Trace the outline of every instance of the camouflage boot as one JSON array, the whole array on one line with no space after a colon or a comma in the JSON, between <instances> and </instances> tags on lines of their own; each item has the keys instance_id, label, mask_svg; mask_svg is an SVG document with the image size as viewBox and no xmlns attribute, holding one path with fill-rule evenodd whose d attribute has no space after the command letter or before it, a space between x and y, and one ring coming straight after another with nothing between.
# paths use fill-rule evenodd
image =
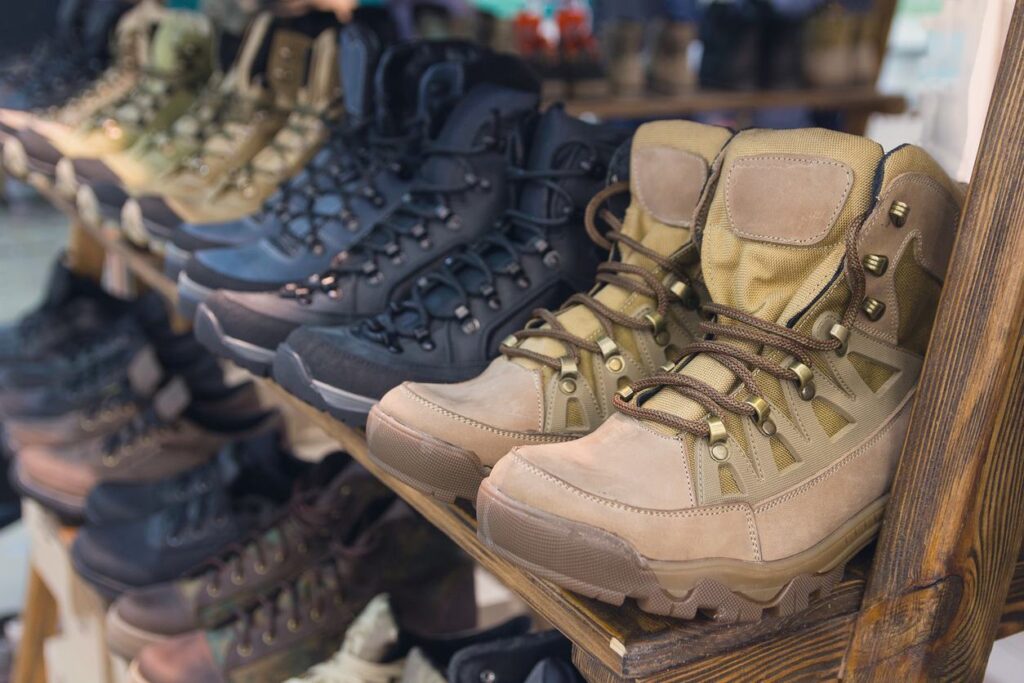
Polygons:
<instances>
[{"instance_id":1,"label":"camouflage boot","mask_svg":"<svg viewBox=\"0 0 1024 683\"><path fill-rule=\"evenodd\" d=\"M184 11L166 11L153 36L141 79L135 87L119 100L98 111L71 132L52 136L49 141L64 156L56 171L59 190L63 196L73 196L78 185L71 159L97 158L127 149L146 133L168 127L184 112L194 100L198 91L211 75L214 67L214 40L212 27L202 15Z\"/></svg>"},{"instance_id":2,"label":"camouflage boot","mask_svg":"<svg viewBox=\"0 0 1024 683\"><path fill-rule=\"evenodd\" d=\"M12 176L25 180L31 173L35 182L52 183L62 154L51 141L69 135L96 113L120 101L138 85L149 48L150 35L164 12L155 1L144 0L139 5L125 14L118 23L112 43L113 63L91 86L60 107L31 115L14 125L17 130L14 136L5 141L3 148L3 160L5 168Z\"/></svg>"},{"instance_id":3,"label":"camouflage boot","mask_svg":"<svg viewBox=\"0 0 1024 683\"><path fill-rule=\"evenodd\" d=\"M136 656L144 646L195 631L214 628L257 601L258 597L281 582L295 577L326 552L332 535L343 538L358 528L367 515L393 499L393 494L364 469L342 454L333 454L318 465L308 478L309 486L296 494L286 512L270 524L237 543L188 576L179 580L125 593L111 607L107 616L107 642L112 651L129 659Z\"/></svg>"},{"instance_id":4,"label":"camouflage boot","mask_svg":"<svg viewBox=\"0 0 1024 683\"><path fill-rule=\"evenodd\" d=\"M519 445L568 441L596 429L612 411L613 394L626 384L653 374L664 362L677 360L680 349L699 336L698 300L699 272L693 240L694 211L717 155L731 135L727 129L686 122L649 123L639 129L632 144L631 202L623 223L606 211L599 213L612 229L603 237L592 222L587 231L615 255L599 267L595 289L571 296L559 312L543 312L541 318L506 340L499 356L480 376L465 382L447 385L407 382L387 393L369 414L367 433L371 455L383 468L413 486L450 502L456 498L474 500L481 481L508 450ZM679 170L668 183L663 169L670 164ZM592 203L588 213L592 220L599 207Z\"/></svg>"},{"instance_id":5,"label":"camouflage boot","mask_svg":"<svg viewBox=\"0 0 1024 683\"><path fill-rule=\"evenodd\" d=\"M779 618L806 607L811 596L828 592L842 576L846 563L873 539L880 526L907 426L958 222L963 192L924 150L905 144L886 155L880 145L864 138L818 129L783 131L752 130L737 134L721 156L714 188L700 209L701 263L711 299L703 329L707 336L683 350L682 360L669 371L633 384L617 396L617 413L593 433L574 442L517 448L501 460L481 487L477 503L480 537L502 556L564 587L615 604L634 597L643 611L694 619L698 611L721 621L758 620L766 609Z\"/></svg>"},{"instance_id":6,"label":"camouflage boot","mask_svg":"<svg viewBox=\"0 0 1024 683\"><path fill-rule=\"evenodd\" d=\"M327 136L329 126L339 117L340 87L337 32L329 28L314 41L310 55L310 66L303 86L285 123L256 155L224 177L218 187L205 195L165 195L160 206L156 198L141 198L135 202L128 201L122 215L122 227L135 243L143 247L143 235L147 236L149 249L162 253L164 244L181 223L215 223L237 220L257 212L280 185L304 167L322 145ZM157 206L165 207L167 211L155 211Z\"/></svg>"},{"instance_id":7,"label":"camouflage boot","mask_svg":"<svg viewBox=\"0 0 1024 683\"><path fill-rule=\"evenodd\" d=\"M304 84L314 39L304 33L276 26L263 14L252 29L231 84L232 89L222 115L203 131L201 147L150 186L133 188L134 198L126 201L121 214L121 224L126 236L139 246L148 246L151 235L161 237L155 244L161 246L186 215L197 218L202 207L214 202L220 189L233 172L246 173L242 168L273 140L297 107L301 89ZM336 64L336 34L332 29L321 46L326 45ZM268 53L266 66L260 69L256 61L257 51ZM295 155L300 162L309 153L305 148ZM298 170L289 164L289 171Z\"/></svg>"},{"instance_id":8,"label":"camouflage boot","mask_svg":"<svg viewBox=\"0 0 1024 683\"><path fill-rule=\"evenodd\" d=\"M405 503L398 501L344 542L335 544L328 556L293 579L262 595L258 601L219 627L182 636L144 648L132 663L130 678L134 683L254 683L258 681L281 681L300 674L335 653L351 623L376 594L388 592L403 623L418 633L445 633L470 628L475 622L472 563L440 532L412 512Z\"/></svg>"}]
</instances>

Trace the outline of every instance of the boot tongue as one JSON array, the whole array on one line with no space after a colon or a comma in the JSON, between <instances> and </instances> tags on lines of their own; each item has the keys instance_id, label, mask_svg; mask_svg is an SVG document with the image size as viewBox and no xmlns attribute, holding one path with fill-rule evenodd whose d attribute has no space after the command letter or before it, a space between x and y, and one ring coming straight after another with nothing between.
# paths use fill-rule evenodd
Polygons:
<instances>
[{"instance_id":1,"label":"boot tongue","mask_svg":"<svg viewBox=\"0 0 1024 683\"><path fill-rule=\"evenodd\" d=\"M184 11L171 11L159 24L152 41L149 67L159 73L179 75L195 69L204 59L209 59L210 25L203 15Z\"/></svg>"},{"instance_id":2,"label":"boot tongue","mask_svg":"<svg viewBox=\"0 0 1024 683\"><path fill-rule=\"evenodd\" d=\"M883 159L883 148L870 140L837 132L813 129L788 131L753 130L738 134L725 150L720 177L710 204L700 240L702 267L709 294L715 303L736 308L772 323L787 325L809 306L831 282L843 263L846 236L872 208L876 172ZM720 391L728 391L736 378L715 360L700 355L682 370ZM650 398L644 406L697 420L706 413L699 405L670 391L663 391Z\"/></svg>"},{"instance_id":3,"label":"boot tongue","mask_svg":"<svg viewBox=\"0 0 1024 683\"><path fill-rule=\"evenodd\" d=\"M358 120L365 119L373 114L373 77L380 55L379 43L372 32L358 25L354 24L345 28L341 34L339 57L345 111L348 115Z\"/></svg>"},{"instance_id":4,"label":"boot tongue","mask_svg":"<svg viewBox=\"0 0 1024 683\"><path fill-rule=\"evenodd\" d=\"M537 171L559 168L568 168L583 161L587 152L578 145L568 149L565 144L572 141L589 142L604 142L596 138L599 128L566 114L562 106L552 106L540 118L533 134L531 146L527 157L526 166L528 170ZM538 183L527 182L519 198L518 208L528 214L541 217L554 216L572 207L572 203Z\"/></svg>"},{"instance_id":5,"label":"boot tongue","mask_svg":"<svg viewBox=\"0 0 1024 683\"><path fill-rule=\"evenodd\" d=\"M868 139L816 129L799 131L750 131L738 135L726 150L718 186L710 206L701 241L702 264L709 293L716 303L732 306L763 319L782 324L806 308L832 278L842 262L847 234L872 207L876 171L883 158L883 148Z\"/></svg>"},{"instance_id":6,"label":"boot tongue","mask_svg":"<svg viewBox=\"0 0 1024 683\"><path fill-rule=\"evenodd\" d=\"M689 243L697 204L709 174L711 165L732 134L727 129L684 121L648 123L637 131L632 143L630 185L632 199L623 227L626 234L666 257L673 255ZM652 300L611 285L601 288L594 297L606 306L629 315L635 315L652 304ZM603 329L599 321L588 309L578 305L559 313L559 321L574 334L584 338L597 338ZM521 347L556 359L565 355L569 350L559 341L542 338L531 338L523 341ZM619 258L625 263L652 269L652 261L621 244ZM515 358L514 362L533 367L535 363L529 359Z\"/></svg>"}]
</instances>

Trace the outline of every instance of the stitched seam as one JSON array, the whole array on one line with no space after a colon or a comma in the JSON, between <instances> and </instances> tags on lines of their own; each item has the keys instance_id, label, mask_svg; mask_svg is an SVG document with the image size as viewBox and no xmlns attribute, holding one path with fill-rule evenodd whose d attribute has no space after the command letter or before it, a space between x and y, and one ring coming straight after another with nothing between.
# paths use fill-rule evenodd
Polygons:
<instances>
[{"instance_id":1,"label":"stitched seam","mask_svg":"<svg viewBox=\"0 0 1024 683\"><path fill-rule=\"evenodd\" d=\"M846 203L853 185L854 175L849 166L838 161L803 157L796 155L763 156L760 155L740 158L730 167L726 184L726 196L725 207L730 228L736 235L765 242L786 245L801 245L805 246L817 244L827 235L834 225ZM823 230L804 240L771 236L747 231L737 227L733 215L731 198L735 180L735 171L739 168L758 168L765 170L785 168L795 162L808 166L834 166L846 172L847 181L841 198L836 205ZM762 164L766 161L775 161L786 162L787 166Z\"/></svg>"},{"instance_id":2,"label":"stitched seam","mask_svg":"<svg viewBox=\"0 0 1024 683\"><path fill-rule=\"evenodd\" d=\"M498 429L470 419L443 408L427 400L403 386L402 388L416 401L437 413L471 427L480 429L501 436L519 438L531 441L546 443L564 441L564 437L560 437L556 435L539 435Z\"/></svg>"},{"instance_id":3,"label":"stitched seam","mask_svg":"<svg viewBox=\"0 0 1024 683\"><path fill-rule=\"evenodd\" d=\"M874 437L864 443L860 447L817 475L812 479L797 488L782 496L755 508L755 513L759 514L772 509L801 495L823 481L831 477L849 465L853 464L863 456L869 447L881 440L888 435L896 421L894 417L885 428L876 433ZM899 407L901 411L906 409L906 402ZM912 400L913 392L905 400Z\"/></svg>"},{"instance_id":4,"label":"stitched seam","mask_svg":"<svg viewBox=\"0 0 1024 683\"><path fill-rule=\"evenodd\" d=\"M533 473L550 482L586 500L617 510L645 515L645 516L667 518L697 518L714 517L731 512L742 511L750 512L750 506L745 504L736 504L690 510L657 510L632 506L600 497L582 490L536 466L524 458L517 447L511 451L509 456Z\"/></svg>"},{"instance_id":5,"label":"stitched seam","mask_svg":"<svg viewBox=\"0 0 1024 683\"><path fill-rule=\"evenodd\" d=\"M687 151L665 145L650 145L634 151L631 160L631 177L635 179L635 194L643 210L656 219L672 227L692 227L693 221L685 217L679 218L665 217L658 212L653 211L646 200L643 188L644 184L639 169L639 157L641 152L647 149L665 149L677 152L701 163L704 179L702 185L707 183L708 173L705 162L697 155Z\"/></svg>"}]
</instances>

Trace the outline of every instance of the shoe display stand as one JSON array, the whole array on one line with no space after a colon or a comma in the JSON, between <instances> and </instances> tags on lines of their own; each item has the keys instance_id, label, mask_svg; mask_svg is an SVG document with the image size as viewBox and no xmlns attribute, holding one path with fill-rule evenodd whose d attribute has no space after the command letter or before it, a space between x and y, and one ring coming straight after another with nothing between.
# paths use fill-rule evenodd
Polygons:
<instances>
[{"instance_id":1,"label":"shoe display stand","mask_svg":"<svg viewBox=\"0 0 1024 683\"><path fill-rule=\"evenodd\" d=\"M981 680L993 640L1024 630L1024 494L1024 250L1024 201L1018 188L1024 185L1024 0L1018 0L963 216L900 465L879 542L858 556L831 594L813 598L808 609L783 618L767 613L761 622L721 625L704 618L686 622L643 613L630 600L619 608L574 595L504 561L478 541L472 509L446 504L412 489L383 472L368 459L364 435L299 401L268 380L261 380L269 397L322 429L575 644L573 660L589 681L904 680ZM73 217L69 254L77 271L99 275L106 254L116 255L140 283L175 299L175 284L164 277L158 257L135 250L114 232ZM67 639L66 596L50 584L74 585L69 577L54 579L61 562L46 560L45 572L36 565L25 615L26 636L14 683L42 680L35 659L41 651L40 638L53 628L58 613ZM36 563L63 532L35 522L31 504L28 510ZM38 596L42 583L51 589L53 597Z\"/></svg>"}]
</instances>

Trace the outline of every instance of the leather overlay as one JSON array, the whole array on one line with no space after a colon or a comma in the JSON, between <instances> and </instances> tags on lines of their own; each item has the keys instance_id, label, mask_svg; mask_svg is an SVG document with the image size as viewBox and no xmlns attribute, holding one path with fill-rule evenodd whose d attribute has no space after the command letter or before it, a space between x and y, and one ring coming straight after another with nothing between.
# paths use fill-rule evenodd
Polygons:
<instances>
[{"instance_id":1,"label":"leather overlay","mask_svg":"<svg viewBox=\"0 0 1024 683\"><path fill-rule=\"evenodd\" d=\"M899 304L895 284L896 266L908 249L912 249L916 263L938 280L943 280L948 266L959 218L960 208L956 199L943 187L928 176L916 173L905 173L894 179L882 194L875 209L864 224L857 245L857 257L862 259L868 255L880 255L888 258L888 267L880 277L866 272L866 295L885 304L885 312L879 320L873 322L863 315L858 316L857 327L878 339L891 344L898 344ZM893 224L889 216L891 205L899 200L907 204L909 211L906 224L901 228Z\"/></svg>"},{"instance_id":2,"label":"leather overlay","mask_svg":"<svg viewBox=\"0 0 1024 683\"><path fill-rule=\"evenodd\" d=\"M854 182L854 173L848 165L832 159L784 154L780 155L757 155L737 159L730 167L724 182L725 201L731 230L739 237L768 243L799 246L815 245L827 236L846 203Z\"/></svg>"},{"instance_id":3,"label":"leather overlay","mask_svg":"<svg viewBox=\"0 0 1024 683\"><path fill-rule=\"evenodd\" d=\"M283 102L293 101L305 80L308 56L314 42L303 34L284 30L276 30L272 38L267 73L267 80L277 99Z\"/></svg>"},{"instance_id":4,"label":"leather overlay","mask_svg":"<svg viewBox=\"0 0 1024 683\"><path fill-rule=\"evenodd\" d=\"M708 174L707 164L703 158L688 151L666 146L657 145L633 149L632 160L633 194L645 211L664 224L677 227L692 227L696 207Z\"/></svg>"}]
</instances>

